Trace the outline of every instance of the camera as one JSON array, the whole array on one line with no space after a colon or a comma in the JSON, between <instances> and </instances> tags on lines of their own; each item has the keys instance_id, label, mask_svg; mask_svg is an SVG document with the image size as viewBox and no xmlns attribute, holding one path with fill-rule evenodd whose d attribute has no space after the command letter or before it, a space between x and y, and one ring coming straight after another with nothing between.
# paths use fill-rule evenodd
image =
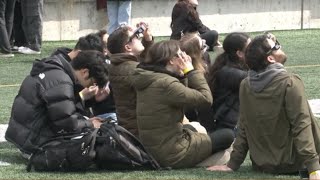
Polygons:
<instances>
[{"instance_id":1,"label":"camera","mask_svg":"<svg viewBox=\"0 0 320 180\"><path fill-rule=\"evenodd\" d=\"M138 28L134 31L134 35L138 35L143 33L146 29L146 24L144 23L140 23Z\"/></svg>"}]
</instances>

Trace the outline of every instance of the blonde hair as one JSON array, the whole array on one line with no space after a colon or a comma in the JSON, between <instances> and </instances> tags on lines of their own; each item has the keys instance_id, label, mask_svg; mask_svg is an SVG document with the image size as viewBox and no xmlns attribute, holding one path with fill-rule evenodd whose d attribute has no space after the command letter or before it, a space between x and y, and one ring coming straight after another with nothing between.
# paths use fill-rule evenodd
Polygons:
<instances>
[{"instance_id":1,"label":"blonde hair","mask_svg":"<svg viewBox=\"0 0 320 180\"><path fill-rule=\"evenodd\" d=\"M186 52L192 59L192 63L195 69L202 71L202 72L206 72L206 70L205 65L203 61L202 52L199 42L199 38L201 39L198 35L197 33L187 33L183 35L180 40L180 48L181 50Z\"/></svg>"}]
</instances>

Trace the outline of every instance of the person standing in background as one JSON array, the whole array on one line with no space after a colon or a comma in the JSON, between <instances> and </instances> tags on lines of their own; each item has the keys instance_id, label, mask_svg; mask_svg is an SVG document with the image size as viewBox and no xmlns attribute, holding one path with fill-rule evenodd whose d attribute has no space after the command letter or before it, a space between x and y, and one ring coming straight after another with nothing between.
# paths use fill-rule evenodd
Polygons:
<instances>
[{"instance_id":1,"label":"person standing in background","mask_svg":"<svg viewBox=\"0 0 320 180\"><path fill-rule=\"evenodd\" d=\"M24 48L23 46L18 49L18 52L24 54L41 54L42 37L43 19L43 0L21 0L21 7L23 19L22 22L22 27L25 34L26 40L26 45Z\"/></svg>"},{"instance_id":2,"label":"person standing in background","mask_svg":"<svg viewBox=\"0 0 320 180\"><path fill-rule=\"evenodd\" d=\"M5 58L14 57L14 56L11 52L10 42L9 40L11 35L13 23L14 12L15 0L0 0L0 58Z\"/></svg>"},{"instance_id":3,"label":"person standing in background","mask_svg":"<svg viewBox=\"0 0 320 180\"><path fill-rule=\"evenodd\" d=\"M14 15L12 33L10 38L11 46L11 50L13 53L18 51L18 48L22 46L25 46L26 42L26 38L22 27L22 20L23 18L21 10L21 0L16 0L14 11Z\"/></svg>"},{"instance_id":4,"label":"person standing in background","mask_svg":"<svg viewBox=\"0 0 320 180\"><path fill-rule=\"evenodd\" d=\"M118 27L123 24L128 25L131 18L131 0L107 0L107 13L109 21L107 29L108 33L109 34L110 34Z\"/></svg>"}]
</instances>

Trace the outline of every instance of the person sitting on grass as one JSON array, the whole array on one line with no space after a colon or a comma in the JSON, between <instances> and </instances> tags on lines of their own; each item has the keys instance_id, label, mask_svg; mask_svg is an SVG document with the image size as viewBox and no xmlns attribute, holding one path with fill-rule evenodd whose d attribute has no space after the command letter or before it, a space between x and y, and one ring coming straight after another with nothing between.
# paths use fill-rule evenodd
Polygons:
<instances>
[{"instance_id":1,"label":"person sitting on grass","mask_svg":"<svg viewBox=\"0 0 320 180\"><path fill-rule=\"evenodd\" d=\"M178 1L173 8L171 18L171 25L170 25L172 32L170 39L179 40L183 35L183 34L195 32L199 33L201 38L206 40L206 44L210 47L207 50L212 51L215 49L220 49L221 45L218 38L219 37L218 32L214 30L210 30L207 26L204 25L200 19L199 14L197 10L197 7L199 3L198 0L178 0Z\"/></svg>"},{"instance_id":2,"label":"person sitting on grass","mask_svg":"<svg viewBox=\"0 0 320 180\"><path fill-rule=\"evenodd\" d=\"M140 60L144 59L146 53L148 49L153 42L153 35L152 37L149 27L144 23L140 23L142 29L143 27L143 32L135 30L129 26L122 26L117 29L109 36L107 44L107 48L110 54L110 61L109 72L110 84L112 85L114 98L116 107L116 113L118 122L121 126L125 128L133 134L138 137L138 131L136 117L136 93L131 83L130 77L136 68Z\"/></svg>"},{"instance_id":3,"label":"person sitting on grass","mask_svg":"<svg viewBox=\"0 0 320 180\"><path fill-rule=\"evenodd\" d=\"M188 33L183 35L179 41L181 50L186 52L192 59L192 63L195 69L202 71L205 75L207 72L211 62L209 54L206 50L207 50L208 46L206 45L206 41L199 36L198 33Z\"/></svg>"},{"instance_id":4,"label":"person sitting on grass","mask_svg":"<svg viewBox=\"0 0 320 180\"><path fill-rule=\"evenodd\" d=\"M77 110L82 114L90 117L94 116L98 116L104 119L109 119L117 122L115 111L115 106L113 98L113 94L112 89L110 84L102 89L97 86L93 86L88 88L85 88L79 84L75 84L75 98ZM74 48L75 49L65 48L66 47L57 48L51 55L63 60L63 59L71 63L72 61L77 55L80 51L89 50L95 50L101 52L106 56L107 55L106 51L107 51L106 47L107 41L107 35L105 30L101 30L96 33L91 33L85 36L80 37Z\"/></svg>"},{"instance_id":5,"label":"person sitting on grass","mask_svg":"<svg viewBox=\"0 0 320 180\"><path fill-rule=\"evenodd\" d=\"M205 50L209 47L205 44L205 40L201 39L201 37L197 34L199 33L187 33L183 35L179 41L180 46L181 50L185 52L191 57L194 69L201 71L205 76L207 73L208 68L210 65L210 60L211 62L208 52ZM185 114L187 119L193 123L199 121L198 116L199 114L198 109L185 109ZM185 121L186 124L189 121Z\"/></svg>"},{"instance_id":6,"label":"person sitting on grass","mask_svg":"<svg viewBox=\"0 0 320 180\"><path fill-rule=\"evenodd\" d=\"M201 119L208 131L213 131L222 128L228 128L232 129L236 131L236 125L238 121L239 117L239 90L240 84L243 79L247 77L248 72L248 68L244 61L246 48L251 40L248 34L240 32L234 32L227 35L223 42L223 46L224 52L217 57L213 65L210 67L208 75L208 83L212 93L212 96L215 97L212 106L208 111L200 113L202 114Z\"/></svg>"},{"instance_id":7,"label":"person sitting on grass","mask_svg":"<svg viewBox=\"0 0 320 180\"><path fill-rule=\"evenodd\" d=\"M212 102L212 98L211 93L203 73L199 70L194 70L190 56L180 50L179 42L174 40L157 42L149 49L146 60L140 64L131 77L131 81L137 93L137 120L140 140L145 147L154 157L162 167L183 168L194 167L214 153L227 148L231 145L234 139L232 130L228 129L221 129L211 134L201 133L197 132L197 128L191 126L184 126L182 122L184 117L184 109L187 107L193 108L206 106L210 106ZM186 77L188 81L188 87L179 81Z\"/></svg>"},{"instance_id":8,"label":"person sitting on grass","mask_svg":"<svg viewBox=\"0 0 320 180\"><path fill-rule=\"evenodd\" d=\"M287 59L286 55L282 50L280 44L272 34L264 34L254 38L247 48L245 55L245 61L249 68L249 73L247 78L242 81L239 94L240 102L240 118L238 126L238 133L233 148L230 160L226 165L209 167L208 170L215 171L225 171L232 172L238 169L245 159L249 150L253 169L257 171L269 173L282 174L295 173L306 167L311 179L320 179L320 166L319 162L320 144L320 128L309 106L302 81L297 75L287 72L283 66Z\"/></svg>"},{"instance_id":9,"label":"person sitting on grass","mask_svg":"<svg viewBox=\"0 0 320 180\"><path fill-rule=\"evenodd\" d=\"M100 118L95 117L88 119L76 109L74 87L77 82L84 87L88 87L96 83L98 87L103 88L108 81L107 70L104 64L104 56L101 52L95 51L80 51L70 64L67 60L52 56L35 62L29 75L24 80L21 85L20 89L13 103L9 124L5 136L6 140L16 145L26 158L36 151L41 144L54 137L61 136L70 133L80 133L86 131L87 128L99 128L102 123Z\"/></svg>"}]
</instances>

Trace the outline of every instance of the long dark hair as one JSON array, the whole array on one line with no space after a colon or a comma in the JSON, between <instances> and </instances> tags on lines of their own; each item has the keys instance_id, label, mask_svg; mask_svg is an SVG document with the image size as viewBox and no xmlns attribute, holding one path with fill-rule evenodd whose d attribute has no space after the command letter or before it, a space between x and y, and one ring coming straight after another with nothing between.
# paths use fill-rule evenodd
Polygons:
<instances>
[{"instance_id":1,"label":"long dark hair","mask_svg":"<svg viewBox=\"0 0 320 180\"><path fill-rule=\"evenodd\" d=\"M208 79L208 83L213 94L216 84L215 82L216 78L216 73L224 66L228 66L240 69L247 70L248 68L244 61L240 60L237 54L238 49L239 50L244 51L245 48L248 40L250 38L248 34L241 32L234 32L227 35L223 43L223 45L224 53L220 54L216 59L213 65L210 67L209 72Z\"/></svg>"},{"instance_id":2,"label":"long dark hair","mask_svg":"<svg viewBox=\"0 0 320 180\"><path fill-rule=\"evenodd\" d=\"M183 12L184 11L189 13L188 14L191 18L192 20L197 21L195 20L199 19L199 14L196 9L189 1L190 0L178 0L178 1L175 5L173 9L177 8L179 7L180 8L184 8ZM172 15L172 20L170 26L172 29L173 25L173 20L177 18L176 16L180 16L180 14L174 14L174 10L173 10Z\"/></svg>"}]
</instances>

